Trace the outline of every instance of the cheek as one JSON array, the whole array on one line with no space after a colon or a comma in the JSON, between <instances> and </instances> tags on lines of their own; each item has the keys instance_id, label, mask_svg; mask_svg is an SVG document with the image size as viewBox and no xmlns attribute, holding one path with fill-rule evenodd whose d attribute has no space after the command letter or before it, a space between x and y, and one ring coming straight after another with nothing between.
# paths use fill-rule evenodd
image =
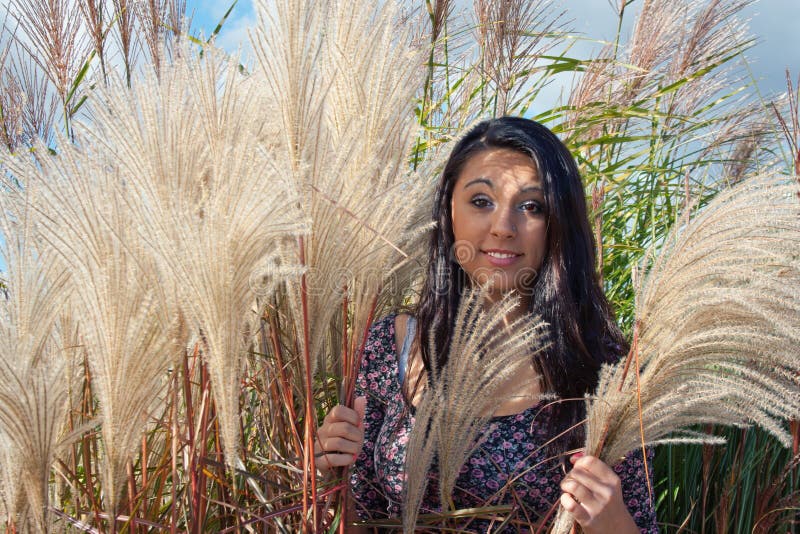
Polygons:
<instances>
[{"instance_id":1,"label":"cheek","mask_svg":"<svg viewBox=\"0 0 800 534\"><path fill-rule=\"evenodd\" d=\"M457 235L453 247L453 257L459 264L463 266L467 265L474 260L477 254L477 249L471 241L459 238Z\"/></svg>"},{"instance_id":2,"label":"cheek","mask_svg":"<svg viewBox=\"0 0 800 534\"><path fill-rule=\"evenodd\" d=\"M546 229L542 224L541 226L534 229L529 236L528 241L528 252L531 256L536 268L541 264L547 253L548 246L546 233Z\"/></svg>"}]
</instances>

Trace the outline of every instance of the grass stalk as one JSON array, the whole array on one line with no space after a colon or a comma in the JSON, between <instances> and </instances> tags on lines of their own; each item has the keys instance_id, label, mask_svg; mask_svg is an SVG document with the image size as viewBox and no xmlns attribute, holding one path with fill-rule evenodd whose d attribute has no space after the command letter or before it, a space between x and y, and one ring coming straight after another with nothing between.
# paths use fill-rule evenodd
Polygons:
<instances>
[{"instance_id":1,"label":"grass stalk","mask_svg":"<svg viewBox=\"0 0 800 534\"><path fill-rule=\"evenodd\" d=\"M171 425L170 454L171 497L171 507L170 534L176 534L177 518L178 511L177 502L178 459L179 427L178 429L177 402L177 376L172 381L172 386L169 393L172 401L169 412L170 416L169 418ZM191 411L191 405L187 405L187 412ZM186 359L186 355L184 352L184 363ZM196 353L198 348L196 345L195 351Z\"/></svg>"},{"instance_id":2,"label":"grass stalk","mask_svg":"<svg viewBox=\"0 0 800 534\"><path fill-rule=\"evenodd\" d=\"M308 532L308 520L310 507L313 531L317 532L318 523L317 512L316 462L314 452L314 438L316 431L314 423L316 419L314 405L314 393L312 375L312 359L310 347L310 329L308 307L308 296L307 279L304 272L301 279L301 296L303 349L305 400L303 455L303 533ZM306 266L305 243L303 237L298 237L298 245L301 265Z\"/></svg>"}]
</instances>

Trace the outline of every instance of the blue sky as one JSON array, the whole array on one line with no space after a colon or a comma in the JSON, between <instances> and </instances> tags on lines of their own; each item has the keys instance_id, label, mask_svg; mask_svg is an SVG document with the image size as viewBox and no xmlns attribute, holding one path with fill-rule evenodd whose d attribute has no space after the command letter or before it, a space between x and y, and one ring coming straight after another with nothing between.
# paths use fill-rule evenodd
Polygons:
<instances>
[{"instance_id":1,"label":"blue sky","mask_svg":"<svg viewBox=\"0 0 800 534\"><path fill-rule=\"evenodd\" d=\"M757 37L758 42L747 54L748 66L760 89L765 96L785 91L785 69L789 68L795 80L800 69L800 0L760 0L744 9L744 15L749 21L752 34ZM616 29L616 16L609 2L618 0L560 0L555 3L567 12L572 28L590 38L612 40ZM218 44L231 52L236 51L240 44L247 41L247 28L255 22L253 0L239 0L218 38ZM187 0L187 13L193 17L193 30L210 34L234 0ZM584 49L588 54L591 43L582 43L573 55L579 55ZM634 0L629 9L637 11L643 0ZM550 89L552 98L556 98L561 88L555 87ZM472 2L456 0L460 5ZM634 18L626 15L629 25ZM414 0L415 4L423 5L421 0Z\"/></svg>"}]
</instances>

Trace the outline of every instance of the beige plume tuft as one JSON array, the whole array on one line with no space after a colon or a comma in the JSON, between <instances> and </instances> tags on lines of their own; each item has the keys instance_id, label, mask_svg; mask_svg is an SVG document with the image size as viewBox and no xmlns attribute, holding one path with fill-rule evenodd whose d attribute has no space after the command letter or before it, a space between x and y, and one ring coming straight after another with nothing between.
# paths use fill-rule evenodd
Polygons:
<instances>
[{"instance_id":1,"label":"beige plume tuft","mask_svg":"<svg viewBox=\"0 0 800 534\"><path fill-rule=\"evenodd\" d=\"M69 295L69 275L64 265L42 241L34 206L38 200L36 184L29 184L22 191L17 184L4 182L0 200L0 234L4 240L2 254L8 270L8 293L0 296L0 439L4 452L2 478L10 482L5 488L3 498L7 516L18 523L24 523L23 516L29 511L31 528L39 532L48 531L48 483L67 414L69 378L66 372L66 359L59 349L54 334L54 326ZM6 155L4 166L13 168L14 157ZM14 173L17 179L22 179L22 174Z\"/></svg>"},{"instance_id":2,"label":"beige plume tuft","mask_svg":"<svg viewBox=\"0 0 800 534\"><path fill-rule=\"evenodd\" d=\"M152 71L129 91L120 80L100 92L91 104L96 123L79 130L92 146L100 146L119 157L118 167L124 176L118 187L132 191L126 198L135 219L134 227L153 254L161 277L154 285L163 285L163 297L170 310L182 309L193 331L201 337L217 409L226 463L233 470L239 450L239 402L241 373L253 330L251 310L256 291L270 287L259 280L276 275L276 264L269 262L281 241L305 232L304 218L297 208L297 195L282 169L261 144L272 132L269 127L270 107L259 88L259 79L241 74L237 64L209 47L201 56L186 51L170 66L162 66L158 78Z\"/></svg>"},{"instance_id":3,"label":"beige plume tuft","mask_svg":"<svg viewBox=\"0 0 800 534\"><path fill-rule=\"evenodd\" d=\"M408 444L406 471L407 475L406 498L404 505L403 524L406 532L413 531L426 490L430 469L435 456L438 468L440 499L444 511L451 508L451 495L461 468L477 445L476 440L480 431L504 401L508 400L509 385L525 366L532 365L532 357L545 346L546 325L525 315L508 324L506 317L518 304L518 297L509 294L487 311L484 307L487 297L481 288L464 294L457 314L448 361L441 371L434 370L430 387L425 391L415 414L415 422Z\"/></svg>"},{"instance_id":4,"label":"beige plume tuft","mask_svg":"<svg viewBox=\"0 0 800 534\"><path fill-rule=\"evenodd\" d=\"M587 451L613 466L631 451L648 444L683 442L718 443L719 438L685 430L688 426L703 423L762 426L788 448L792 442L785 421L800 418L800 314L800 205L795 178L767 176L749 180L719 195L693 219L673 231L641 281L637 293L637 316L629 369L624 361L603 370L596 394L587 400ZM567 533L572 522L566 513L561 513L554 532Z\"/></svg>"}]
</instances>

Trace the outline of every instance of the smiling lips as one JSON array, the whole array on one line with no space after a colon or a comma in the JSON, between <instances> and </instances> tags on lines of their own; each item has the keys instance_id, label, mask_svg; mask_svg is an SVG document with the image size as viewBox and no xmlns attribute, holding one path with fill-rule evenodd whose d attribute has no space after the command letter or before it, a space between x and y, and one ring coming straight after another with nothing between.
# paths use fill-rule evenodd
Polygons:
<instances>
[{"instance_id":1,"label":"smiling lips","mask_svg":"<svg viewBox=\"0 0 800 534\"><path fill-rule=\"evenodd\" d=\"M517 260L522 254L517 253L505 250L490 249L482 251L486 256L490 264L494 266L501 267L509 266Z\"/></svg>"}]
</instances>

